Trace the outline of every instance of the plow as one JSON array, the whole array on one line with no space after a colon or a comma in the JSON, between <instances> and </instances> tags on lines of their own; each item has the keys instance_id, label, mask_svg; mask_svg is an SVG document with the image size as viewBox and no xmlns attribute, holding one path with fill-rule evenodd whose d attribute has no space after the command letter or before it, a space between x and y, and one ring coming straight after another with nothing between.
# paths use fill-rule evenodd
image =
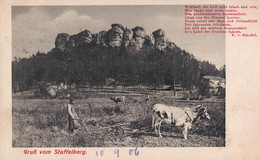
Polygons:
<instances>
[{"instance_id":1,"label":"plow","mask_svg":"<svg viewBox=\"0 0 260 160\"><path fill-rule=\"evenodd\" d=\"M152 129L150 126L142 127L134 129L131 127L130 123L118 123L116 124L107 126L103 127L104 126L99 125L99 128L93 128L92 127L91 132L97 133L98 132L102 132L103 134L102 139L108 138L112 138L116 139L118 138L120 139L126 136L132 135L140 133L144 133L148 131L151 131ZM88 133L89 133L89 128L87 124L84 120L80 119L79 120L84 130Z\"/></svg>"},{"instance_id":2,"label":"plow","mask_svg":"<svg viewBox=\"0 0 260 160\"><path fill-rule=\"evenodd\" d=\"M103 126L101 125L97 122L99 127L97 128L91 128L91 133L96 133L100 132L104 133L102 137L104 139L107 137L122 138L122 137L140 133L143 133L151 130L151 128L150 126L142 127L136 127L132 128L130 123L119 123L112 125L107 126ZM92 126L96 126L96 124L92 124L89 122L84 121L82 118L77 118L79 119L75 119L80 123L82 129L87 133L90 134L90 125ZM65 109L65 106L63 100L61 100L61 102L60 106L63 106ZM110 118L112 118L111 116Z\"/></svg>"}]
</instances>

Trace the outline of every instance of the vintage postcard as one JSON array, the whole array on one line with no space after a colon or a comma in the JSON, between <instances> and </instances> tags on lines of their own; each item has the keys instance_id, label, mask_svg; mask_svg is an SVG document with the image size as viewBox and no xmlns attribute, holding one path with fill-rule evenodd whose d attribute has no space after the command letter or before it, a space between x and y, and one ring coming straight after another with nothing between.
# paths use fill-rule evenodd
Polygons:
<instances>
[{"instance_id":1,"label":"vintage postcard","mask_svg":"<svg viewBox=\"0 0 260 160\"><path fill-rule=\"evenodd\" d=\"M1 23L7 25L1 27L1 97L1 144L0 159L145 159L258 159L260 146L258 138L259 134L259 102L258 98L260 71L259 36L260 36L259 11L260 3L253 1L244 2L240 1L163 1L159 2L149 1L138 2L130 1L123 3L118 1L82 2L46 2L12 1L1 4Z\"/></svg>"}]
</instances>

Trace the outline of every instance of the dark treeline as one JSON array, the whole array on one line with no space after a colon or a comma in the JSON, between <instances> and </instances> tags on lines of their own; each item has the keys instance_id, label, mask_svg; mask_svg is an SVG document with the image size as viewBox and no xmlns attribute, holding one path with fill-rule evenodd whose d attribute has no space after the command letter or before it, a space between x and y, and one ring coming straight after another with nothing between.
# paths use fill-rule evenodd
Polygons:
<instances>
[{"instance_id":1,"label":"dark treeline","mask_svg":"<svg viewBox=\"0 0 260 160\"><path fill-rule=\"evenodd\" d=\"M177 84L188 89L199 85L201 78L205 75L220 76L224 76L225 66L220 71L212 64L207 61L199 61L191 54L179 48L173 50L167 49L164 51L157 50L152 47L146 47L141 50L137 50L133 48L123 49L125 48L107 48L94 46L84 49L79 48L69 53L65 53L55 48L46 54L38 52L29 58L16 58L12 63L12 78L13 90L14 92L27 90L36 85L41 81L48 82L62 83L70 84L94 86L102 86L106 84L106 80L110 78L115 80L116 85L130 86L141 85L152 87L156 89L165 84L173 86Z\"/></svg>"}]
</instances>

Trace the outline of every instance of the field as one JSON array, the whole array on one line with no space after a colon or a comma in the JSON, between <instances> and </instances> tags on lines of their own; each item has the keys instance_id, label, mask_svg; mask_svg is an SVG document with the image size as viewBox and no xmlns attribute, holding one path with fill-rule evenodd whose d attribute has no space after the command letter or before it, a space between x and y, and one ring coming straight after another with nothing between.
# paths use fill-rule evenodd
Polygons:
<instances>
[{"instance_id":1,"label":"field","mask_svg":"<svg viewBox=\"0 0 260 160\"><path fill-rule=\"evenodd\" d=\"M115 146L128 147L225 147L225 103L218 99L214 100L210 99L199 101L181 101L174 97L172 91L162 91L155 94L151 92L151 105L144 102L146 95L145 93L135 93L131 91L120 93L121 91L113 92L90 91L92 92L85 92L85 98L76 99L75 104L78 105L77 110L79 117L85 121L85 127L80 127L75 133L68 133L68 125L66 105L69 101L68 99L54 98L56 99L46 99L30 96L30 91L26 94L13 94L12 115L13 122L12 123L13 133L12 141L13 147L111 147ZM161 129L163 138L158 137L151 128L151 106L155 103L161 103L169 105L174 105L180 107L191 107L196 105L202 103L206 106L211 117L211 120L198 120L193 126L188 135L188 140L183 139L181 128L177 128L164 124ZM126 95L126 104L116 104L109 99L112 95L120 95ZM116 125L126 124L120 128Z\"/></svg>"}]
</instances>

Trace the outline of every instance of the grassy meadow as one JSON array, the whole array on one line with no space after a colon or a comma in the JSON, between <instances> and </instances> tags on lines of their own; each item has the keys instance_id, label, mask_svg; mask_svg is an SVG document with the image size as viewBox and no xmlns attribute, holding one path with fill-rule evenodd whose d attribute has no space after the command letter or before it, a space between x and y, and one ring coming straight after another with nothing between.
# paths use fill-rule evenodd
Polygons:
<instances>
[{"instance_id":1,"label":"grassy meadow","mask_svg":"<svg viewBox=\"0 0 260 160\"><path fill-rule=\"evenodd\" d=\"M180 101L174 96L172 91L163 91L155 93L150 91L151 104L146 104L144 101L147 93L122 92L110 92L93 91L89 92L84 92L84 96L75 100L79 117L86 123L74 133L68 133L68 120L67 116L66 105L69 101L68 99L54 98L56 99L46 99L30 96L30 91L26 94L13 94L12 109L13 147L112 147L116 146L127 147L225 147L225 103L218 99L213 100L191 101ZM210 120L198 120L193 126L188 135L188 140L183 139L181 128L177 128L164 124L161 128L163 139L157 136L151 126L152 115L151 114L151 106L156 103L160 103L182 107L191 107L197 104L203 103L207 108L211 118ZM108 98L115 95L126 95L126 104L116 104ZM120 128L114 127L119 124L126 124ZM138 131L135 130L139 128L145 128ZM124 133L120 132L123 128Z\"/></svg>"}]
</instances>

